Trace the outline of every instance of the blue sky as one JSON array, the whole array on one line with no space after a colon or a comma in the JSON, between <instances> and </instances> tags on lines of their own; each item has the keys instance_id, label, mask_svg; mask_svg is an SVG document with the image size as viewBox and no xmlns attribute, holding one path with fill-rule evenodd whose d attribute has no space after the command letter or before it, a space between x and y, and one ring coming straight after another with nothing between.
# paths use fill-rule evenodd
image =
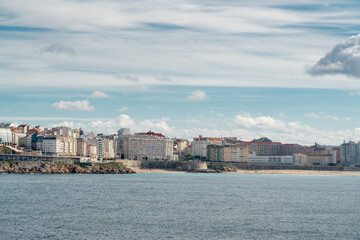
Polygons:
<instances>
[{"instance_id":1,"label":"blue sky","mask_svg":"<svg viewBox=\"0 0 360 240\"><path fill-rule=\"evenodd\" d=\"M160 132L171 137L191 138L200 134L207 136L236 136L244 140L266 136L276 141L310 144L316 141L322 144L339 145L344 140L360 140L360 111L357 107L360 96L359 82L360 72L360 30L359 17L360 4L356 1L284 1L196 1L192 0L148 1L108 1L44 0L18 1L0 0L0 121L36 124L43 124L47 126L66 125L73 127L81 127L88 131L115 133L118 128L129 127L135 132L151 130Z\"/></svg>"}]
</instances>

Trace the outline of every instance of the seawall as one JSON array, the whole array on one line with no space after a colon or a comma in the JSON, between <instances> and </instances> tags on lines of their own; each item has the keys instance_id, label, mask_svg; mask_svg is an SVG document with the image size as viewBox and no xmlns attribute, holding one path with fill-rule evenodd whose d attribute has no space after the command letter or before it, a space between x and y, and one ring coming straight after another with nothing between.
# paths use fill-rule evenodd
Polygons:
<instances>
[{"instance_id":1,"label":"seawall","mask_svg":"<svg viewBox=\"0 0 360 240\"><path fill-rule=\"evenodd\" d=\"M160 161L138 160L117 160L117 162L121 162L123 164L127 167L135 170L136 172L136 169L162 169L166 170L183 171L206 171L207 169L207 164L206 162L196 161L189 162L179 161Z\"/></svg>"},{"instance_id":2,"label":"seawall","mask_svg":"<svg viewBox=\"0 0 360 240\"><path fill-rule=\"evenodd\" d=\"M21 174L28 173L53 174L71 174L75 173L82 174L117 174L136 173L131 169L127 168L121 163L99 163L81 164L59 163L50 162L34 161L0 161L0 173L17 173Z\"/></svg>"}]
</instances>

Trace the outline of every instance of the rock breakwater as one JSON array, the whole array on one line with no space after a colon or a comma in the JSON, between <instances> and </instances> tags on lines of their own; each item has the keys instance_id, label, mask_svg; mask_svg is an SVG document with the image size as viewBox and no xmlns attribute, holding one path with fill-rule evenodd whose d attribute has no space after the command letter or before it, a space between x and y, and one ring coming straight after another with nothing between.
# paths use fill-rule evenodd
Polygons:
<instances>
[{"instance_id":1,"label":"rock breakwater","mask_svg":"<svg viewBox=\"0 0 360 240\"><path fill-rule=\"evenodd\" d=\"M31 162L29 161L25 162L17 161L19 162L9 161L0 161L0 173L7 173L28 174L32 173L45 174L131 174L136 172L129 168L127 168L121 163L116 162L104 163L77 164L62 163L46 162Z\"/></svg>"}]
</instances>

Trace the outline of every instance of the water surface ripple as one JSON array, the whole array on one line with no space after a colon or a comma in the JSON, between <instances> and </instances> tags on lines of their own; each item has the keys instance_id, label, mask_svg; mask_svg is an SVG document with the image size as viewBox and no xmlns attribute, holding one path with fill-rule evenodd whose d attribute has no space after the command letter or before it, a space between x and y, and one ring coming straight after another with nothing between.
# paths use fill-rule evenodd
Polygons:
<instances>
[{"instance_id":1,"label":"water surface ripple","mask_svg":"<svg viewBox=\"0 0 360 240\"><path fill-rule=\"evenodd\" d=\"M360 176L311 176L277 175L201 174L186 174L144 173L131 175L20 175L0 174L0 239L7 239L360 239Z\"/></svg>"}]
</instances>

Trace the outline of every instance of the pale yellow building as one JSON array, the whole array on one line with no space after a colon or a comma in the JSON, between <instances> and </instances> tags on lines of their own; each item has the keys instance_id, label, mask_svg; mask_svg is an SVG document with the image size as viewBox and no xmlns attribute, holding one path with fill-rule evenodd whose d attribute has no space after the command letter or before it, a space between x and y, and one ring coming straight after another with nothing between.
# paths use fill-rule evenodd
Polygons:
<instances>
[{"instance_id":1,"label":"pale yellow building","mask_svg":"<svg viewBox=\"0 0 360 240\"><path fill-rule=\"evenodd\" d=\"M224 146L223 151L223 161L228 162L236 162L247 163L248 161L248 156L249 150L248 152L248 147L243 146L239 146L232 145L228 146Z\"/></svg>"}]
</instances>

